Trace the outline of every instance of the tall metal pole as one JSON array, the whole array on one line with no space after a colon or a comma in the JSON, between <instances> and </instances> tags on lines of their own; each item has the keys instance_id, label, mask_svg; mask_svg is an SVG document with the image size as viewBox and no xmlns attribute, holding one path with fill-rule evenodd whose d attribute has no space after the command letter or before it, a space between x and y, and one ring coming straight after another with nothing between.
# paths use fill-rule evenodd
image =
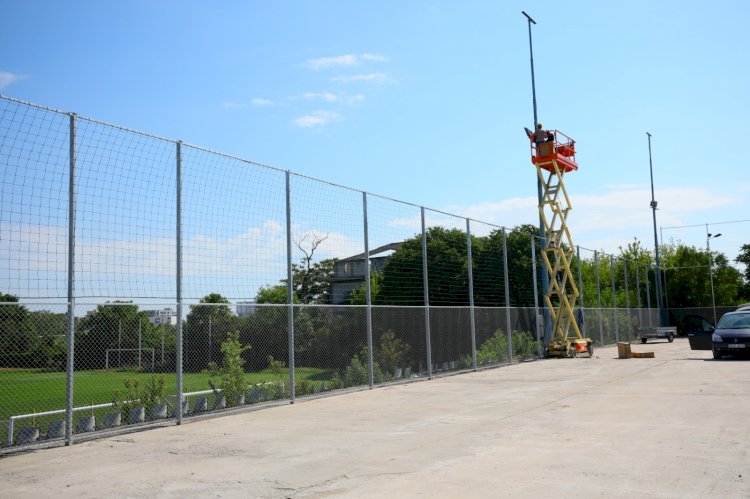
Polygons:
<instances>
[{"instance_id":1,"label":"tall metal pole","mask_svg":"<svg viewBox=\"0 0 750 499\"><path fill-rule=\"evenodd\" d=\"M373 389L374 383L374 366L373 343L372 314L371 281L370 256L369 251L369 229L368 220L367 193L363 191L363 213L364 235L364 257L365 279L366 314L367 330L369 387ZM392 376L395 373L385 373Z\"/></svg>"},{"instance_id":2,"label":"tall metal pole","mask_svg":"<svg viewBox=\"0 0 750 499\"><path fill-rule=\"evenodd\" d=\"M615 335L616 342L619 342L619 330L617 316L617 303L616 294L615 279L614 260L613 255L609 255L610 264L611 284L612 298L613 320Z\"/></svg>"},{"instance_id":3,"label":"tall metal pole","mask_svg":"<svg viewBox=\"0 0 750 499\"><path fill-rule=\"evenodd\" d=\"M714 325L717 323L717 319L715 299L715 293L713 280L712 263L712 257L710 247L710 239L719 237L723 234L714 234L708 233L708 224L706 224L706 239L707 249L709 261L709 275L710 279L711 295L713 315Z\"/></svg>"},{"instance_id":4,"label":"tall metal pole","mask_svg":"<svg viewBox=\"0 0 750 499\"><path fill-rule=\"evenodd\" d=\"M648 324L650 328L653 324L653 315L651 312L651 308L650 283L649 274L650 260L648 266L647 264L646 271L645 281L646 287L646 293L647 302L646 304L647 306Z\"/></svg>"},{"instance_id":5,"label":"tall metal pole","mask_svg":"<svg viewBox=\"0 0 750 499\"><path fill-rule=\"evenodd\" d=\"M623 265L624 280L626 307L627 314L628 340L629 342L633 336L633 331L631 318L630 303L629 293L628 272L627 270L628 266L628 259L623 258L624 267Z\"/></svg>"},{"instance_id":6,"label":"tall metal pole","mask_svg":"<svg viewBox=\"0 0 750 499\"><path fill-rule=\"evenodd\" d=\"M604 346L603 323L602 311L601 290L600 283L599 264L598 251L595 251L594 254L595 266L597 293L598 318L598 322L600 335L600 346Z\"/></svg>"},{"instance_id":7,"label":"tall metal pole","mask_svg":"<svg viewBox=\"0 0 750 499\"><path fill-rule=\"evenodd\" d=\"M654 195L653 170L652 162L651 141L651 134L646 132L648 137L649 157L651 188L651 193L652 197L650 205L652 209L654 234L656 271L655 272L656 298L657 304L656 302L659 318L659 326L664 326L666 322L663 317L662 300L661 275L660 270L659 243L657 231L656 215L657 205Z\"/></svg>"},{"instance_id":8,"label":"tall metal pole","mask_svg":"<svg viewBox=\"0 0 750 499\"><path fill-rule=\"evenodd\" d=\"M294 315L294 309L293 300L294 292L293 287L292 254L291 219L291 195L290 172L286 170L286 225L287 259L287 301L288 315L287 319L288 333L288 354L290 403L294 404L296 392L295 379L295 374Z\"/></svg>"},{"instance_id":9,"label":"tall metal pole","mask_svg":"<svg viewBox=\"0 0 750 499\"><path fill-rule=\"evenodd\" d=\"M638 313L638 326L640 329L642 322L641 311L642 305L640 292L641 290L640 285L639 264L638 253L635 266L636 274L636 294Z\"/></svg>"},{"instance_id":10,"label":"tall metal pole","mask_svg":"<svg viewBox=\"0 0 750 499\"><path fill-rule=\"evenodd\" d=\"M532 272L533 283L534 301L535 320L534 322L536 331L537 351L539 359L543 357L542 343L540 337L540 321L538 293L537 280L536 252L535 247L535 240L533 236L531 238L531 250Z\"/></svg>"},{"instance_id":11,"label":"tall metal pole","mask_svg":"<svg viewBox=\"0 0 750 499\"><path fill-rule=\"evenodd\" d=\"M175 360L176 378L177 402L176 414L177 424L181 424L183 419L184 402L183 387L183 319L182 274L182 151L182 141L176 142L176 289L177 311L176 338L176 356Z\"/></svg>"},{"instance_id":12,"label":"tall metal pole","mask_svg":"<svg viewBox=\"0 0 750 499\"><path fill-rule=\"evenodd\" d=\"M503 255L504 275L504 279L506 314L506 333L508 348L508 360L511 364L513 360L513 347L511 325L510 311L509 272L507 252L507 232L505 228L502 229L503 235Z\"/></svg>"},{"instance_id":13,"label":"tall metal pole","mask_svg":"<svg viewBox=\"0 0 750 499\"><path fill-rule=\"evenodd\" d=\"M527 19L529 39L532 92L532 99L534 120L532 129L535 129L538 122L537 104L535 86L535 75L531 24L538 24L524 11L521 12ZM545 345L551 341L552 331L551 322L549 316L549 311L544 307L545 323ZM539 213L539 222L540 246L543 252L545 247L546 235L546 231L541 213ZM542 295L546 297L549 287L549 278L548 274L545 270L541 276ZM537 177L538 206L542 206L543 196L543 188L541 178Z\"/></svg>"},{"instance_id":14,"label":"tall metal pole","mask_svg":"<svg viewBox=\"0 0 750 499\"><path fill-rule=\"evenodd\" d=\"M467 246L467 266L469 294L470 316L470 330L472 354L472 361L473 369L477 370L476 347L475 307L474 300L473 273L472 247L470 221L468 217L466 220Z\"/></svg>"},{"instance_id":15,"label":"tall metal pole","mask_svg":"<svg viewBox=\"0 0 750 499\"><path fill-rule=\"evenodd\" d=\"M425 208L421 206L421 223L422 245L423 280L424 305L425 315L425 336L428 378L432 379L431 333L430 326L429 286L427 252L426 227L425 222Z\"/></svg>"},{"instance_id":16,"label":"tall metal pole","mask_svg":"<svg viewBox=\"0 0 750 499\"><path fill-rule=\"evenodd\" d=\"M586 329L584 312L584 297L582 276L583 272L582 265L582 261L580 255L580 246L576 246L577 259L578 265L578 277L579 299L579 308L581 311L581 315L584 319L582 321L580 326L581 332L584 338L586 337Z\"/></svg>"},{"instance_id":17,"label":"tall metal pole","mask_svg":"<svg viewBox=\"0 0 750 499\"><path fill-rule=\"evenodd\" d=\"M532 82L532 99L533 103L534 125L534 130L538 122L537 105L535 87L535 76L534 65L533 52L532 35L531 24L537 24L535 20L530 17L525 11L522 11L522 14L527 18L528 24L529 43L530 53L531 78Z\"/></svg>"},{"instance_id":18,"label":"tall metal pole","mask_svg":"<svg viewBox=\"0 0 750 499\"><path fill-rule=\"evenodd\" d=\"M76 146L76 115L71 112L70 117L69 158L69 199L68 234L68 255L67 296L68 305L67 316L67 335L66 396L65 445L70 446L73 442L73 415L74 375L75 310L75 237L76 213Z\"/></svg>"}]
</instances>

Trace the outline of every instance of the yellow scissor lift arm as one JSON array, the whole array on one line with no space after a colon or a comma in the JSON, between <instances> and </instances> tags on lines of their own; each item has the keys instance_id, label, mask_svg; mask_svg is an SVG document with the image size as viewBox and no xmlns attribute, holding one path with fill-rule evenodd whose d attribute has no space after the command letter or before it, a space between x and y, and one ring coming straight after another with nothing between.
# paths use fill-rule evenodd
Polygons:
<instances>
[{"instance_id":1,"label":"yellow scissor lift arm","mask_svg":"<svg viewBox=\"0 0 750 499\"><path fill-rule=\"evenodd\" d=\"M532 161L536 167L538 176L543 188L543 194L539 208L539 213L546 232L546 237L541 254L549 279L549 287L544 297L545 304L549 312L552 325L553 335L548 348L549 357L572 357L582 352L593 353L592 340L582 336L574 311L580 294L571 269L575 248L567 223L567 217L572 207L564 183L563 177L565 173L577 170L578 166L575 160L575 141L556 130L550 133L552 140L536 144L532 142Z\"/></svg>"}]
</instances>

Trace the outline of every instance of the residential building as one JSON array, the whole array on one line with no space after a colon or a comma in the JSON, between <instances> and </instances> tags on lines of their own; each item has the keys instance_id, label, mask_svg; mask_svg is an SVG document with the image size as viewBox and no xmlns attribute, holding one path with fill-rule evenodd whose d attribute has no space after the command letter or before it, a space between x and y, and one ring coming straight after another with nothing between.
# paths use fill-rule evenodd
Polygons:
<instances>
[{"instance_id":1,"label":"residential building","mask_svg":"<svg viewBox=\"0 0 750 499\"><path fill-rule=\"evenodd\" d=\"M161 310L146 310L147 315L150 323L156 326L165 324L176 325L177 323L177 315L175 310L170 308L165 308Z\"/></svg>"},{"instance_id":2,"label":"residential building","mask_svg":"<svg viewBox=\"0 0 750 499\"><path fill-rule=\"evenodd\" d=\"M331 296L332 304L336 305L348 303L349 296L352 291L364 285L366 272L365 261L365 254L360 254L336 261L334 265L334 275L331 281ZM398 242L384 245L374 249L369 252L370 260L370 272L381 272L392 254L399 249L402 243Z\"/></svg>"}]
</instances>

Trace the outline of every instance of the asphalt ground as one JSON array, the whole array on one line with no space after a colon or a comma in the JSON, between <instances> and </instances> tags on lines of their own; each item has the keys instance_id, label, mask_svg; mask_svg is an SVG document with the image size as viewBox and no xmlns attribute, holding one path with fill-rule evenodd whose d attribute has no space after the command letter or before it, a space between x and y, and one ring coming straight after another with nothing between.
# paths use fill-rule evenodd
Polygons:
<instances>
[{"instance_id":1,"label":"asphalt ground","mask_svg":"<svg viewBox=\"0 0 750 499\"><path fill-rule=\"evenodd\" d=\"M750 497L750 361L713 360L709 351L691 351L685 338L673 342L657 341L632 346L634 351L654 351L656 358L619 360L616 347L597 349L593 358L546 360L309 400L287 405L95 440L70 446L0 457L0 497L24 498L37 497L399 497Z\"/></svg>"}]
</instances>

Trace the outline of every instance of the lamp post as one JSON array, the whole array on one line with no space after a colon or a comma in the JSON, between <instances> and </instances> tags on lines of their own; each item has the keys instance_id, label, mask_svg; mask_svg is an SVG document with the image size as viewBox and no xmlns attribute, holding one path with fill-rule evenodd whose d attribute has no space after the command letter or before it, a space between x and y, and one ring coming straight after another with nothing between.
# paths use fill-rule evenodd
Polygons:
<instances>
[{"instance_id":1,"label":"lamp post","mask_svg":"<svg viewBox=\"0 0 750 499\"><path fill-rule=\"evenodd\" d=\"M528 26L530 57L531 75L533 112L534 118L532 130L536 130L536 126L538 122L537 105L535 87L535 78L533 52L532 35L531 24L537 24L535 20L528 15L525 11L521 11L527 20ZM549 319L549 311L545 308L545 337L544 341L546 346L551 340L552 333L551 322ZM543 219L540 212L539 217L540 246L543 251L545 246L546 236L546 232ZM541 273L541 291L543 296L547 295L549 284L549 277L546 271ZM541 206L543 198L543 189L541 179L537 177L537 183L538 205Z\"/></svg>"},{"instance_id":2,"label":"lamp post","mask_svg":"<svg viewBox=\"0 0 750 499\"><path fill-rule=\"evenodd\" d=\"M714 286L713 282L712 267L712 259L710 247L710 239L714 239L719 237L723 234L720 233L716 234L712 234L708 232L708 223L706 226L706 235L707 233L706 241L709 263L709 273L711 292L712 305L714 325L717 323Z\"/></svg>"},{"instance_id":3,"label":"lamp post","mask_svg":"<svg viewBox=\"0 0 750 499\"><path fill-rule=\"evenodd\" d=\"M655 259L656 267L655 272L656 302L659 318L659 325L663 326L665 322L663 316L661 292L661 279L659 251L659 241L657 233L656 215L657 205L654 195L653 170L651 148L651 134L647 131L646 133L648 137L649 159L650 170L651 190L652 199L650 205L652 209L653 215L654 238L655 244Z\"/></svg>"}]
</instances>

